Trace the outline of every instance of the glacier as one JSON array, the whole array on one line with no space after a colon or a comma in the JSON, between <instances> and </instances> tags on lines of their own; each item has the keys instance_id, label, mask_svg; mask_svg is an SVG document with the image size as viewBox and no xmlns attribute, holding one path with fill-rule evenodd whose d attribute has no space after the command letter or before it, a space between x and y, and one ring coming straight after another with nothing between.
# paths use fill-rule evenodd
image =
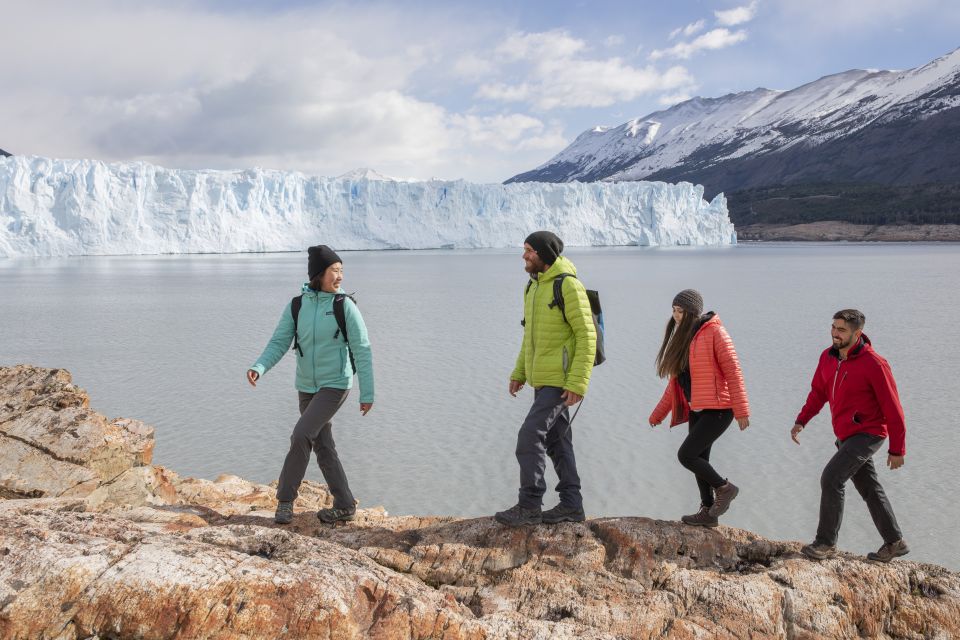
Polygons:
<instances>
[{"instance_id":1,"label":"glacier","mask_svg":"<svg viewBox=\"0 0 960 640\"><path fill-rule=\"evenodd\" d=\"M233 171L169 169L143 162L114 163L21 156L0 158L0 255L7 258L49 256L301 251L308 245L321 243L345 250L518 247L529 232L544 228L556 231L568 246L611 246L722 245L737 242L723 194L705 202L701 185L652 182L475 184L460 180L398 181L362 169L338 178L310 176L298 172L258 169Z\"/></svg>"}]
</instances>

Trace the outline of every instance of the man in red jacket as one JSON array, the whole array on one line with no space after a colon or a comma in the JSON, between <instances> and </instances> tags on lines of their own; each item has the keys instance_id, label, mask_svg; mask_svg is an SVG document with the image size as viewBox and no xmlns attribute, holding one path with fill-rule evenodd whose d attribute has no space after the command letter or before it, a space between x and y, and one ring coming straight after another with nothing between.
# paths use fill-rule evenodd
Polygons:
<instances>
[{"instance_id":1,"label":"man in red jacket","mask_svg":"<svg viewBox=\"0 0 960 640\"><path fill-rule=\"evenodd\" d=\"M818 531L814 542L801 549L810 558L820 560L834 556L843 513L845 484L850 479L867 504L872 518L884 541L880 549L867 555L871 561L886 562L909 552L888 499L878 480L872 458L889 436L888 467L894 470L904 465L905 445L904 416L889 363L873 350L869 338L862 332L866 317L857 309L845 309L834 314L831 332L833 346L822 353L806 403L800 412L791 431L791 438L799 445L798 436L808 422L829 402L838 451L827 464L821 477L822 490Z\"/></svg>"}]
</instances>

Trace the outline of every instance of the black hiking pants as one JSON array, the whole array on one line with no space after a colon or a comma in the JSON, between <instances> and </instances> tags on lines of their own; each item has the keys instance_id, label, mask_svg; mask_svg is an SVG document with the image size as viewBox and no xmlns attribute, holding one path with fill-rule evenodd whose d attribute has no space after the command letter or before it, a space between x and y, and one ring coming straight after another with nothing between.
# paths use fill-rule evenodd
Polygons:
<instances>
[{"instance_id":1,"label":"black hiking pants","mask_svg":"<svg viewBox=\"0 0 960 640\"><path fill-rule=\"evenodd\" d=\"M872 457L883 445L885 438L865 433L857 433L836 444L838 451L827 464L821 476L821 498L819 524L815 541L829 545L836 545L843 515L846 482L852 479L855 487L867 504L872 520L886 544L902 539L902 535L891 505L878 479Z\"/></svg>"},{"instance_id":2,"label":"black hiking pants","mask_svg":"<svg viewBox=\"0 0 960 640\"><path fill-rule=\"evenodd\" d=\"M707 507L712 506L714 501L713 490L724 485L727 481L718 474L709 461L712 444L727 430L733 419L733 412L729 409L707 409L700 411L689 411L689 434L679 448L677 456L680 463L695 474L702 504Z\"/></svg>"}]
</instances>

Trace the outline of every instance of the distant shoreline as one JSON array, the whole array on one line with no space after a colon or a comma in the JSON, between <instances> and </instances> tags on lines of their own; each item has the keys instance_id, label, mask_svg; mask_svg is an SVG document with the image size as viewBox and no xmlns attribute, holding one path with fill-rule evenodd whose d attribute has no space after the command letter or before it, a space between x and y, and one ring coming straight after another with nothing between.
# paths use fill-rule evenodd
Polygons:
<instances>
[{"instance_id":1,"label":"distant shoreline","mask_svg":"<svg viewBox=\"0 0 960 640\"><path fill-rule=\"evenodd\" d=\"M884 225L864 225L835 221L821 221L802 224L754 224L735 227L738 241L855 241L878 242L960 242L960 224Z\"/></svg>"}]
</instances>

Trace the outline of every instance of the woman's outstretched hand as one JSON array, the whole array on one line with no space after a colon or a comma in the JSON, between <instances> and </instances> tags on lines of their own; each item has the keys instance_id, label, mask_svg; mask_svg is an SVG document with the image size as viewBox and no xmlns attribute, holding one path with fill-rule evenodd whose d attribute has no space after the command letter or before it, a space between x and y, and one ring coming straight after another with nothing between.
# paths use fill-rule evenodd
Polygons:
<instances>
[{"instance_id":1,"label":"woman's outstretched hand","mask_svg":"<svg viewBox=\"0 0 960 640\"><path fill-rule=\"evenodd\" d=\"M253 369L247 370L247 377L246 375L248 381L251 386L256 387L256 383L259 377L259 373Z\"/></svg>"},{"instance_id":2,"label":"woman's outstretched hand","mask_svg":"<svg viewBox=\"0 0 960 640\"><path fill-rule=\"evenodd\" d=\"M741 431L742 431L748 428L750 424L749 417L745 415L744 417L740 417L736 419L739 427Z\"/></svg>"},{"instance_id":3,"label":"woman's outstretched hand","mask_svg":"<svg viewBox=\"0 0 960 640\"><path fill-rule=\"evenodd\" d=\"M372 409L373 403L360 403L360 410L361 414L365 416L368 412Z\"/></svg>"}]
</instances>

